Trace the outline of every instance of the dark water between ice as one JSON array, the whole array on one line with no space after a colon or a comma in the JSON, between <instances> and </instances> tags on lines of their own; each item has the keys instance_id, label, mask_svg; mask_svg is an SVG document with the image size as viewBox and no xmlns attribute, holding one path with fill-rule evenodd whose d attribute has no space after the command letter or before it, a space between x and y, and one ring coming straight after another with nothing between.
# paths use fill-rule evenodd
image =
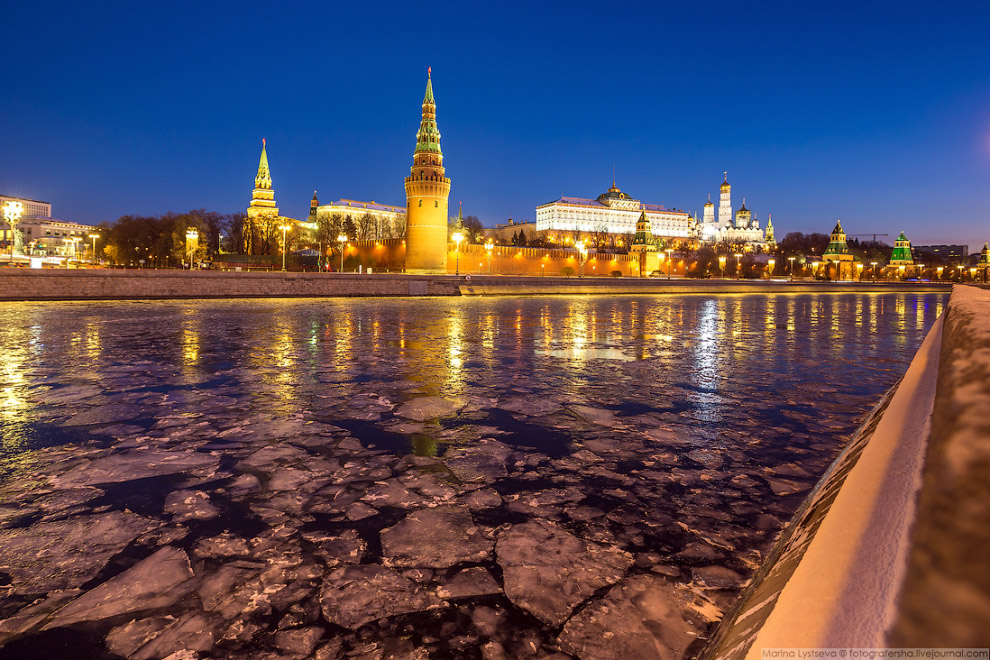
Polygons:
<instances>
[{"instance_id":1,"label":"dark water between ice","mask_svg":"<svg viewBox=\"0 0 990 660\"><path fill-rule=\"evenodd\" d=\"M948 298L944 294L823 295L69 303L0 305L0 620L0 658L32 648L38 657L162 657L184 649L209 657L369 657L598 657L611 657L597 645L595 607L630 590L670 588L672 601L684 606L685 635L700 639L732 601L796 506L880 395L899 378ZM171 553L189 563L187 577L158 587L175 594L150 607L131 591L118 608L73 618L58 608L111 579L128 584L138 561L157 562ZM559 549L535 574L525 547ZM616 654L636 651L613 639Z\"/></svg>"}]
</instances>

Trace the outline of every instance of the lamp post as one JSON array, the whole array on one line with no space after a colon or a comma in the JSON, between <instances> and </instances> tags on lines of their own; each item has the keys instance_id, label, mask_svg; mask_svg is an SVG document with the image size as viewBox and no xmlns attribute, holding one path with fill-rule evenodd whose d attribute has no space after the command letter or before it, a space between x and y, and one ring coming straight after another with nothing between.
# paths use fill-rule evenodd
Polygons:
<instances>
[{"instance_id":1,"label":"lamp post","mask_svg":"<svg viewBox=\"0 0 990 660\"><path fill-rule=\"evenodd\" d=\"M95 250L96 246L96 240L101 236L97 233L92 233L88 235L92 240L92 264L95 265L96 263L96 254Z\"/></svg>"},{"instance_id":2,"label":"lamp post","mask_svg":"<svg viewBox=\"0 0 990 660\"><path fill-rule=\"evenodd\" d=\"M337 236L337 242L339 243L340 255L340 272L343 273L344 259L344 253L345 245L347 241L347 234L342 233Z\"/></svg>"},{"instance_id":3,"label":"lamp post","mask_svg":"<svg viewBox=\"0 0 990 660\"><path fill-rule=\"evenodd\" d=\"M772 278L774 272L776 260L771 257L768 261L768 279Z\"/></svg>"},{"instance_id":4,"label":"lamp post","mask_svg":"<svg viewBox=\"0 0 990 660\"><path fill-rule=\"evenodd\" d=\"M788 259L790 267L790 280L793 281L794 277L794 265L795 257L788 257Z\"/></svg>"},{"instance_id":5,"label":"lamp post","mask_svg":"<svg viewBox=\"0 0 990 660\"><path fill-rule=\"evenodd\" d=\"M817 279L817 271L820 264L821 263L817 261L813 261L815 262L812 262L813 272L813 279Z\"/></svg>"},{"instance_id":6,"label":"lamp post","mask_svg":"<svg viewBox=\"0 0 990 660\"><path fill-rule=\"evenodd\" d=\"M484 246L487 253L489 272L490 276L492 273L492 256L494 245L492 240L488 240Z\"/></svg>"},{"instance_id":7,"label":"lamp post","mask_svg":"<svg viewBox=\"0 0 990 660\"><path fill-rule=\"evenodd\" d=\"M741 259L743 255L740 253L735 253L734 255L736 259L736 269L737 275L736 280L740 279L741 273Z\"/></svg>"},{"instance_id":8,"label":"lamp post","mask_svg":"<svg viewBox=\"0 0 990 660\"><path fill-rule=\"evenodd\" d=\"M944 267L942 266L938 266L937 269L937 279L941 281L944 269Z\"/></svg>"},{"instance_id":9,"label":"lamp post","mask_svg":"<svg viewBox=\"0 0 990 660\"><path fill-rule=\"evenodd\" d=\"M190 263L190 271L192 268L193 256L198 247L198 239L199 235L198 230L194 228L187 229L185 236L186 238L186 251L188 259Z\"/></svg>"},{"instance_id":10,"label":"lamp post","mask_svg":"<svg viewBox=\"0 0 990 660\"><path fill-rule=\"evenodd\" d=\"M672 249L669 248L665 250L667 257L667 268L668 272L667 275L667 279L670 280L671 278Z\"/></svg>"},{"instance_id":11,"label":"lamp post","mask_svg":"<svg viewBox=\"0 0 990 660\"><path fill-rule=\"evenodd\" d=\"M580 257L580 277L583 277L584 270L584 266L587 255L587 248L582 240L577 245Z\"/></svg>"},{"instance_id":12,"label":"lamp post","mask_svg":"<svg viewBox=\"0 0 990 660\"><path fill-rule=\"evenodd\" d=\"M6 201L3 207L3 216L11 228L10 237L10 257L9 264L13 265L13 258L15 238L16 226L19 222L23 213L23 203L16 201Z\"/></svg>"},{"instance_id":13,"label":"lamp post","mask_svg":"<svg viewBox=\"0 0 990 660\"><path fill-rule=\"evenodd\" d=\"M858 281L862 282L862 275L864 267L864 263L857 263L856 265L858 272Z\"/></svg>"},{"instance_id":14,"label":"lamp post","mask_svg":"<svg viewBox=\"0 0 990 660\"><path fill-rule=\"evenodd\" d=\"M455 243L455 276L459 276L459 248L460 242L464 240L464 235L460 232L453 232L452 239Z\"/></svg>"},{"instance_id":15,"label":"lamp post","mask_svg":"<svg viewBox=\"0 0 990 660\"><path fill-rule=\"evenodd\" d=\"M727 257L724 255L718 257L720 268L721 274L721 278L724 279L725 277L725 268Z\"/></svg>"},{"instance_id":16,"label":"lamp post","mask_svg":"<svg viewBox=\"0 0 990 660\"><path fill-rule=\"evenodd\" d=\"M283 260L282 271L285 272L286 270L286 262L287 240L287 232L290 226L286 224L284 224L280 227L283 231Z\"/></svg>"},{"instance_id":17,"label":"lamp post","mask_svg":"<svg viewBox=\"0 0 990 660\"><path fill-rule=\"evenodd\" d=\"M871 261L871 268L873 276L873 281L876 282L877 280L877 268L878 262L874 261Z\"/></svg>"}]
</instances>

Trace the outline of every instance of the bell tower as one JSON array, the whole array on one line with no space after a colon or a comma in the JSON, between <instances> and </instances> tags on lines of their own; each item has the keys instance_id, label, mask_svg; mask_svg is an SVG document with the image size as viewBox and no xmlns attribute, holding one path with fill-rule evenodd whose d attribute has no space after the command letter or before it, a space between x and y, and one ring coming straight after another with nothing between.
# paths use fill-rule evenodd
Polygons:
<instances>
[{"instance_id":1,"label":"bell tower","mask_svg":"<svg viewBox=\"0 0 990 660\"><path fill-rule=\"evenodd\" d=\"M447 222L450 179L444 176L443 158L440 146L440 135L436 121L436 106L433 94L430 68L428 71L428 80L422 106L422 116L410 175L404 179L407 198L406 245L405 272L416 274L447 274Z\"/></svg>"}]
</instances>

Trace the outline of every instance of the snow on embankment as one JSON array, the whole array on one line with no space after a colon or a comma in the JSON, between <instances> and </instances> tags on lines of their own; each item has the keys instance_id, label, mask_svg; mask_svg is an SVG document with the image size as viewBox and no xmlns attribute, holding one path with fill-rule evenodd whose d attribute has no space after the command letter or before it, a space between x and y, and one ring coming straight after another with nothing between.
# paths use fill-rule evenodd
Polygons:
<instances>
[{"instance_id":1,"label":"snow on embankment","mask_svg":"<svg viewBox=\"0 0 990 660\"><path fill-rule=\"evenodd\" d=\"M990 304L990 293L970 287L955 287L945 314L936 322L900 383L888 392L801 507L733 613L725 619L703 655L709 660L760 658L761 649L787 647L986 646L990 616L990 580L986 550L990 545Z\"/></svg>"}]
</instances>

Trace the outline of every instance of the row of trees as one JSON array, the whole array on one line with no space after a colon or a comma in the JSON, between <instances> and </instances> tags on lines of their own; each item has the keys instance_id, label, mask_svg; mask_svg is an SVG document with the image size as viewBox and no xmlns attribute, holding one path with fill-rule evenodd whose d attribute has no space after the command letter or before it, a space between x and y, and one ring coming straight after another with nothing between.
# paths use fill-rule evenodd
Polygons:
<instances>
[{"instance_id":1,"label":"row of trees","mask_svg":"<svg viewBox=\"0 0 990 660\"><path fill-rule=\"evenodd\" d=\"M244 255L271 256L281 254L283 247L289 251L307 247L337 245L338 236L345 234L349 240L381 240L404 237L405 223L378 217L370 213L358 215L333 214L317 216L314 229L298 225L274 216L261 216L250 219L243 213L222 213L200 209L182 213L168 213L156 216L126 215L111 223L105 222L98 225L97 254L116 265L146 265L150 267L172 267L185 262L215 259L219 253ZM283 230L283 226L291 226L290 230Z\"/></svg>"}]
</instances>

